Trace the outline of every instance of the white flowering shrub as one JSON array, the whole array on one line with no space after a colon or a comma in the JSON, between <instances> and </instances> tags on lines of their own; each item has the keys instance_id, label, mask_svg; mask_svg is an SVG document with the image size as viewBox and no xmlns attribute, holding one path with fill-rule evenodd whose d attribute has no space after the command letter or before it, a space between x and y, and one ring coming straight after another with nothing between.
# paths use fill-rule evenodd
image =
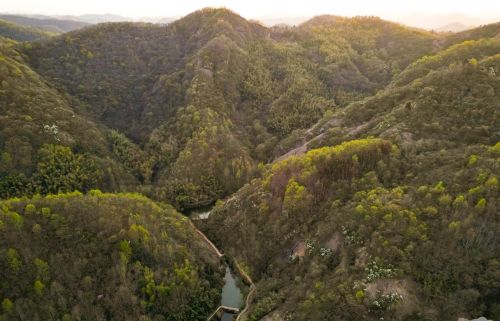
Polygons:
<instances>
[{"instance_id":1,"label":"white flowering shrub","mask_svg":"<svg viewBox=\"0 0 500 321\"><path fill-rule=\"evenodd\" d=\"M305 242L306 250L307 248L308 253L312 253L314 251L315 247L315 246L313 241L309 239L308 238Z\"/></svg>"},{"instance_id":2,"label":"white flowering shrub","mask_svg":"<svg viewBox=\"0 0 500 321\"><path fill-rule=\"evenodd\" d=\"M53 135L57 142L58 141L59 141L58 135L57 137L59 131L58 126L54 124L50 125L45 124L43 127L44 131L45 132L50 134Z\"/></svg>"},{"instance_id":3,"label":"white flowering shrub","mask_svg":"<svg viewBox=\"0 0 500 321\"><path fill-rule=\"evenodd\" d=\"M373 261L369 263L365 269L366 275L366 279L369 283L377 279L381 278L394 276L396 274L396 270L390 265L384 266L377 264L377 262Z\"/></svg>"},{"instance_id":4,"label":"white flowering shrub","mask_svg":"<svg viewBox=\"0 0 500 321\"><path fill-rule=\"evenodd\" d=\"M342 229L342 233L344 237L344 242L348 245L357 245L362 244L362 240L361 239L357 233L344 226L342 226L341 229Z\"/></svg>"},{"instance_id":5,"label":"white flowering shrub","mask_svg":"<svg viewBox=\"0 0 500 321\"><path fill-rule=\"evenodd\" d=\"M332 250L329 248L325 248L321 247L319 251L320 252L320 256L323 257L327 257L331 255L332 254Z\"/></svg>"},{"instance_id":6,"label":"white flowering shrub","mask_svg":"<svg viewBox=\"0 0 500 321\"><path fill-rule=\"evenodd\" d=\"M403 296L401 294L397 293L390 293L386 294L381 295L375 300L372 303L373 308L377 309L378 310L385 310L391 306L391 305L399 302L403 300Z\"/></svg>"}]
</instances>

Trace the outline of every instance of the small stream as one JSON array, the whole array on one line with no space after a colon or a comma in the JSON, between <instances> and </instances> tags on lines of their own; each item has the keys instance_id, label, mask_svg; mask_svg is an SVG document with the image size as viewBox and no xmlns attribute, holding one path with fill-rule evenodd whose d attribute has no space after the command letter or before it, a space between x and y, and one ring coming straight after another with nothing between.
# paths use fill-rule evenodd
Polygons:
<instances>
[{"instance_id":1,"label":"small stream","mask_svg":"<svg viewBox=\"0 0 500 321\"><path fill-rule=\"evenodd\" d=\"M226 270L224 278L225 283L222 289L221 300L220 305L235 308L241 309L244 303L244 298L243 293L241 289L238 285L242 283L240 278L234 274L228 265L226 263ZM207 207L190 211L188 214L189 218L194 221L199 220L204 220L209 218L211 211L211 207ZM220 320L223 321L230 321L235 319L235 314L227 312L223 312L222 316Z\"/></svg>"},{"instance_id":2,"label":"small stream","mask_svg":"<svg viewBox=\"0 0 500 321\"><path fill-rule=\"evenodd\" d=\"M188 213L189 218L192 220L203 220L208 219L211 212L211 208L213 207L207 207L205 208L201 208L193 210Z\"/></svg>"},{"instance_id":3,"label":"small stream","mask_svg":"<svg viewBox=\"0 0 500 321\"><path fill-rule=\"evenodd\" d=\"M241 280L233 274L229 266L226 266L226 273L224 278L225 284L222 290L222 294L221 305L237 308L241 308L243 306L244 300L243 294L241 290L238 286L238 283L241 284ZM221 320L226 321L233 320L235 314L224 312Z\"/></svg>"}]
</instances>

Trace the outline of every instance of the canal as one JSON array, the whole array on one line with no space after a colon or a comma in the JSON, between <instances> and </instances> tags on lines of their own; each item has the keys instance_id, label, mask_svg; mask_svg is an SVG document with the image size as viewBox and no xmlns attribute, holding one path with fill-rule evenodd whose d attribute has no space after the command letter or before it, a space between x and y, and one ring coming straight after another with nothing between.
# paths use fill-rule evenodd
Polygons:
<instances>
[{"instance_id":1,"label":"canal","mask_svg":"<svg viewBox=\"0 0 500 321\"><path fill-rule=\"evenodd\" d=\"M244 300L243 294L241 288L240 290L239 284L242 284L240 278L234 275L229 266L226 266L226 271L224 279L225 283L222 292L221 305L239 309L243 306ZM229 321L234 319L234 313L223 312L221 320L224 321Z\"/></svg>"},{"instance_id":2,"label":"canal","mask_svg":"<svg viewBox=\"0 0 500 321\"><path fill-rule=\"evenodd\" d=\"M225 263L226 269L224 279L224 285L222 289L221 300L220 305L223 306L232 308L241 309L244 303L244 298L242 289L240 287L244 287L243 283L239 277L235 275L227 263ZM207 207L196 209L191 211L187 214L191 220L195 221L198 220L205 220L209 218L211 212L212 206L207 206ZM221 321L230 321L235 319L235 314L228 311L221 310L223 311L221 316L214 316L214 318L220 318Z\"/></svg>"}]
</instances>

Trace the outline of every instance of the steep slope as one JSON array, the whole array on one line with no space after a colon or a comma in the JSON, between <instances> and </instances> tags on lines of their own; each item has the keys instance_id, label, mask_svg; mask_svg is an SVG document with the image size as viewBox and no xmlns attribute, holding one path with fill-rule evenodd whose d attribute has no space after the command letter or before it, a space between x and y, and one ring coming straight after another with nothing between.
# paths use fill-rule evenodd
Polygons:
<instances>
[{"instance_id":1,"label":"steep slope","mask_svg":"<svg viewBox=\"0 0 500 321\"><path fill-rule=\"evenodd\" d=\"M225 253L236 258L256 283L246 320L453 320L481 316L498 319L499 231L500 48L497 23L454 35L440 35L410 28L371 17L348 18L319 16L298 27L262 27L227 10L206 8L168 25L113 23L97 25L33 43L18 43L0 38L0 197L35 196L0 202L0 267L9 277L0 280L3 319L45 319L53 317L70 320L89 315L92 319L201 320L216 302L219 282L212 257L198 255L205 252L189 225L170 208L137 196L102 194L95 187L110 191L137 190L184 210L217 203L208 220L199 224ZM77 190L88 193L42 196ZM62 256L46 250L52 246L60 250ZM91 276L101 270L105 276Z\"/></svg>"},{"instance_id":2,"label":"steep slope","mask_svg":"<svg viewBox=\"0 0 500 321\"><path fill-rule=\"evenodd\" d=\"M274 320L377 320L381 318L400 320L455 320L460 317L472 318L484 315L492 319L498 318L499 308L496 298L499 288L496 281L500 266L496 254L500 250L495 236L500 226L497 213L499 194L498 176L500 172L498 146L483 146L443 150L439 153L409 157L387 142L374 140L346 142L338 147L326 147L273 164L265 173L213 210L207 223L202 224L210 237L227 253L236 257L248 270L257 286L257 293L253 299L247 320L262 320L266 316Z\"/></svg>"},{"instance_id":3,"label":"steep slope","mask_svg":"<svg viewBox=\"0 0 500 321\"><path fill-rule=\"evenodd\" d=\"M155 203L142 196L130 194L102 194L97 190L85 196L77 193L55 195L44 198L7 200L0 202L0 266L2 273L0 284L0 296L2 300L2 320L33 320L51 318L70 320L89 318L96 320L204 320L219 302L222 277L218 259L188 222L171 207Z\"/></svg>"},{"instance_id":4,"label":"steep slope","mask_svg":"<svg viewBox=\"0 0 500 321\"><path fill-rule=\"evenodd\" d=\"M305 133L304 143L294 154L265 167L261 175L213 210L208 221L200 224L222 249L238 258L257 282L257 293L251 305L247 320L375 320L381 318L399 320L455 320L460 317L471 318L483 315L491 319L499 318L500 310L496 297L500 289L496 280L499 272L497 232L500 227L498 214L499 203L500 78L499 41L492 38L465 42L418 60L398 75L386 88L375 95L328 114Z\"/></svg>"},{"instance_id":5,"label":"steep slope","mask_svg":"<svg viewBox=\"0 0 500 321\"><path fill-rule=\"evenodd\" d=\"M147 58L152 56L159 57L158 44L163 43L164 39L156 39L158 28L152 25L137 25L130 23L116 23L99 25L66 34L56 38L52 41L35 44L29 52L31 63L39 73L61 87L64 91L86 102L89 106L94 117L115 128L123 130L127 127L134 127L134 120L140 116L138 110L142 94L146 89L147 82L140 79L152 77ZM141 47L153 47L148 50L140 50ZM156 31L148 34L149 30Z\"/></svg>"},{"instance_id":6,"label":"steep slope","mask_svg":"<svg viewBox=\"0 0 500 321\"><path fill-rule=\"evenodd\" d=\"M147 155L141 161L141 181L154 184L153 195L167 199L180 207L193 207L212 202L234 191L251 177L256 160L267 160L279 139L297 128L309 126L321 117L323 111L332 105L313 70L314 65L308 62L300 49L274 43L265 36L270 32L260 25L254 24L225 9L203 9L165 27L156 25L124 23L99 25L64 35L49 42L39 42L26 51L35 70L65 91L84 102L94 119L125 134L123 146L129 146L129 152L122 151L119 156L129 163L136 163L132 152L143 149ZM251 156L249 150L259 145L259 152ZM211 155L207 164L205 155ZM273 67L272 73L265 67Z\"/></svg>"},{"instance_id":7,"label":"steep slope","mask_svg":"<svg viewBox=\"0 0 500 321\"><path fill-rule=\"evenodd\" d=\"M252 178L259 162L268 162L289 149L304 132L324 115L381 89L415 59L438 50L443 39L434 34L369 17L354 18L318 17L296 28L286 29L269 29L249 21L226 9L207 8L193 13L167 26L149 24L111 23L94 26L56 37L50 41L39 42L24 50L32 67L50 83L80 101L93 121L114 129L118 133L109 135L114 154L145 187L143 191L158 199L167 200L180 209L206 205L232 193Z\"/></svg>"},{"instance_id":8,"label":"steep slope","mask_svg":"<svg viewBox=\"0 0 500 321\"><path fill-rule=\"evenodd\" d=\"M480 60L485 57L492 56L500 52L500 39L490 38L483 38L485 39L473 40L469 40L453 46L439 52L438 54L430 56L425 56L417 60L405 70L396 76L392 84L392 87L406 85L417 79L430 73L431 71L448 66L454 63L459 63L473 59ZM500 32L500 27L498 29Z\"/></svg>"},{"instance_id":9,"label":"steep slope","mask_svg":"<svg viewBox=\"0 0 500 321\"><path fill-rule=\"evenodd\" d=\"M392 84L379 94L349 106L330 119L331 129L326 132L323 138L327 141L331 138L336 141L351 137L361 137L365 135L375 135L383 137L389 137L414 146L414 142L420 140L421 144L434 144L442 146L449 144L493 144L498 140L500 127L499 102L498 98L500 89L498 71L500 67L499 63L500 41L496 39L483 39L476 41L467 41L444 50L433 56L425 57L417 61L396 77Z\"/></svg>"},{"instance_id":10,"label":"steep slope","mask_svg":"<svg viewBox=\"0 0 500 321\"><path fill-rule=\"evenodd\" d=\"M475 28L452 34L446 37L446 43L445 41L446 46L450 46L456 44L469 40L478 40L484 38L498 38L500 34L500 22L489 24Z\"/></svg>"},{"instance_id":11,"label":"steep slope","mask_svg":"<svg viewBox=\"0 0 500 321\"><path fill-rule=\"evenodd\" d=\"M437 49L438 35L422 30L414 29L374 17L362 17L348 18L332 16L318 16L304 23L297 28L297 33L302 45L307 48L313 59L321 61L322 70L326 82L337 90L342 90L355 94L360 91L369 95L374 90L380 89L391 81L393 76L397 74L416 59Z\"/></svg>"},{"instance_id":12,"label":"steep slope","mask_svg":"<svg viewBox=\"0 0 500 321\"><path fill-rule=\"evenodd\" d=\"M136 123L142 120L141 114L150 95L149 90L155 83L160 75L167 75L183 71L191 57L211 40L223 35L239 44L253 37L257 27L227 10L217 10L207 9L190 15L166 27L151 24L133 23L112 23L102 24L68 34L48 42L40 43L28 52L36 69L70 93L88 102L96 116L107 124L123 131L128 128L127 134L134 138L144 136L132 130L143 129Z\"/></svg>"},{"instance_id":13,"label":"steep slope","mask_svg":"<svg viewBox=\"0 0 500 321\"><path fill-rule=\"evenodd\" d=\"M14 40L19 41L32 41L42 39L47 39L54 34L34 28L20 25L1 19L0 20L0 36Z\"/></svg>"},{"instance_id":14,"label":"steep slope","mask_svg":"<svg viewBox=\"0 0 500 321\"><path fill-rule=\"evenodd\" d=\"M228 10L207 8L193 13L167 26L125 23L103 24L67 34L51 41L38 43L26 52L34 69L62 89L86 104L93 119L117 130L125 136L115 135L114 146L122 145L118 157L136 172L142 183L152 184L151 195L168 200L180 208L194 207L209 203L234 191L252 177L256 163L269 161L287 145L286 138L297 130L307 128L320 119L324 112L359 95L364 96L385 83L392 73L383 79L369 76L381 73L368 71L365 67L375 64L364 58L374 55L387 62L415 49L410 45L394 51L394 43L408 36L406 43L421 47L414 55L426 52L433 39L432 35L373 19L346 20L345 27L356 31L347 41L349 46L336 48L339 54L356 63L357 75L366 78L366 85L353 86L346 97L346 86L358 81L351 77L339 83L331 79L350 72L354 63L334 65L329 47L334 45L340 33L351 34L340 29L321 31L312 43L305 40L318 28L306 25L288 35L248 21ZM317 44L325 39L322 48L328 51L319 58L314 54ZM369 35L369 26L377 28L376 35ZM405 55L403 65L412 58Z\"/></svg>"},{"instance_id":15,"label":"steep slope","mask_svg":"<svg viewBox=\"0 0 500 321\"><path fill-rule=\"evenodd\" d=\"M29 192L47 192L51 188L30 182L30 176L40 172L45 165L65 162L52 157L56 155L68 157L66 160L72 159L76 168L83 162L89 164L80 157L84 157L99 168L103 175L98 175L99 171L91 174L97 180L89 186L76 183L71 186L86 189L99 186L108 190L119 190L120 186L137 184L133 178L117 163L110 159L111 154L108 148L108 140L105 133L106 129L98 126L77 112L82 109L79 103L54 89L25 63L23 56L15 49L16 43L0 38L0 153L1 157L0 170L0 193L2 197L16 196ZM49 145L67 146L72 150L59 147L49 147ZM71 173L59 172L56 177L61 177ZM69 175L68 180L78 181L79 180ZM72 191L65 188L63 191Z\"/></svg>"}]
</instances>

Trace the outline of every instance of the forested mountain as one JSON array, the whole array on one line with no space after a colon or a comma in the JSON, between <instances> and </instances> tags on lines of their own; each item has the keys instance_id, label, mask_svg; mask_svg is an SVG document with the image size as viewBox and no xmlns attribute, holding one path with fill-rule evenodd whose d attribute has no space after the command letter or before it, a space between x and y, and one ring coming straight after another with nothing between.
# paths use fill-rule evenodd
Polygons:
<instances>
[{"instance_id":1,"label":"forested mountain","mask_svg":"<svg viewBox=\"0 0 500 321\"><path fill-rule=\"evenodd\" d=\"M491 38L474 41L466 41L441 51L437 54L419 59L394 78L391 84L382 91L373 96L351 104L337 114L323 120L326 124L322 130L326 130L322 138L326 140L332 139L337 142L354 137L373 135L380 137L389 137L395 141L415 147L419 145L414 142L432 141L435 146L467 145L480 143L488 145L496 143L500 137L500 106L497 93L500 87L497 71L500 66L500 40Z\"/></svg>"},{"instance_id":2,"label":"forested mountain","mask_svg":"<svg viewBox=\"0 0 500 321\"><path fill-rule=\"evenodd\" d=\"M478 40L482 38L494 38L499 39L499 34L500 22L494 23L471 29L461 32L453 34L446 36L445 41L447 45L455 44L460 43L466 40Z\"/></svg>"},{"instance_id":3,"label":"forested mountain","mask_svg":"<svg viewBox=\"0 0 500 321\"><path fill-rule=\"evenodd\" d=\"M0 36L18 41L31 41L43 39L50 37L52 34L39 29L24 26L9 22L0 18Z\"/></svg>"},{"instance_id":4,"label":"forested mountain","mask_svg":"<svg viewBox=\"0 0 500 321\"><path fill-rule=\"evenodd\" d=\"M0 71L1 75L0 88L0 135L1 139L0 192L3 198L35 193L47 193L68 192L75 189L86 191L93 187L99 187L109 190L118 190L130 188L137 184L137 180L112 157L105 128L97 125L78 112L81 108L79 103L68 95L60 92L48 85L46 81L26 64L22 54L14 48L15 43L0 38ZM79 174L71 173L78 168Z\"/></svg>"},{"instance_id":5,"label":"forested mountain","mask_svg":"<svg viewBox=\"0 0 500 321\"><path fill-rule=\"evenodd\" d=\"M263 174L215 209L205 227L211 238L236 257L248 264L248 271L260 280L259 293L249 313L249 320L257 320L271 312L271 320L336 320L355 319L447 320L484 315L497 318L500 312L498 302L499 249L497 236L500 222L498 215L500 162L498 151L500 136L500 79L497 73L500 68L500 40L492 38L464 42L419 59L393 78L389 86L375 95L353 103L325 117L308 131L295 150L266 168ZM385 140L365 139L376 136Z\"/></svg>"},{"instance_id":6,"label":"forested mountain","mask_svg":"<svg viewBox=\"0 0 500 321\"><path fill-rule=\"evenodd\" d=\"M248 314L248 320L357 320L456 320L460 317L472 318L485 315L495 320L499 312L498 298L499 248L497 238L500 221L498 217L499 198L498 175L500 171L498 145L410 152L383 140L353 140L335 147L325 147L275 163L262 176L243 188L228 200L215 208L204 228L215 242L245 265L253 278L258 280L257 291Z\"/></svg>"},{"instance_id":7,"label":"forested mountain","mask_svg":"<svg viewBox=\"0 0 500 321\"><path fill-rule=\"evenodd\" d=\"M80 29L90 24L78 21L59 19L46 17L31 17L19 15L0 14L0 19L16 24L37 29L51 33L62 33Z\"/></svg>"},{"instance_id":8,"label":"forested mountain","mask_svg":"<svg viewBox=\"0 0 500 321\"><path fill-rule=\"evenodd\" d=\"M398 73L417 58L436 50L437 35L426 31L410 28L383 20L377 17L365 17L347 18L331 16L318 16L300 25L300 30L304 32L302 36L303 46L308 48L312 54L316 54L318 59L325 64L325 74L331 77L340 74L346 78L330 81L329 86L336 88L344 86L352 90L369 89L380 89L390 81L394 75Z\"/></svg>"},{"instance_id":9,"label":"forested mountain","mask_svg":"<svg viewBox=\"0 0 500 321\"><path fill-rule=\"evenodd\" d=\"M258 162L267 162L286 150L289 136L295 130L306 129L320 119L325 111L372 93L381 88L397 73L414 59L435 49L436 35L373 18L338 19L320 16L294 29L270 29L248 21L225 9L203 9L166 26L125 23L103 24L66 34L51 41L37 43L25 52L36 71L54 84L86 105L93 119L125 135L113 135L116 144L122 146L119 157L132 167L141 162L140 169L132 168L142 182L153 185L151 193L162 199L167 199L182 208L205 205L233 192L252 176ZM143 150L140 154L124 149ZM404 40L404 47L395 45Z\"/></svg>"},{"instance_id":10,"label":"forested mountain","mask_svg":"<svg viewBox=\"0 0 500 321\"><path fill-rule=\"evenodd\" d=\"M218 261L185 218L171 207L155 203L142 196L125 194L104 194L95 190L84 196L79 193L62 194L43 198L7 200L0 202L0 265L2 272L0 283L0 296L2 300L1 320L41 320L49 318L59 320L79 320L83 319L102 320L205 320L207 315L215 308L220 296L221 278L218 267Z\"/></svg>"},{"instance_id":11,"label":"forested mountain","mask_svg":"<svg viewBox=\"0 0 500 321\"><path fill-rule=\"evenodd\" d=\"M244 320L455 320L461 317L500 317L498 242L500 107L500 23L456 33L433 33L370 17L318 16L296 27L278 26L268 28L245 19L227 9L204 9L166 25L120 22L95 25L29 43L0 38L0 198L15 198L4 202L0 230L0 260L6 269L14 256L23 269L10 273L0 286L4 320L20 320L24 308L32 320L54 317L63 320L75 320L97 302L92 319L117 319L168 320L202 320L215 305L220 284L216 262L204 254L192 229L169 206L128 195L100 194L95 188L108 192L138 192L183 211L217 203L208 220L198 224L229 256L236 258L258 286ZM57 237L68 239L60 249L75 266L60 271L53 265L62 259L42 251ZM38 258L50 266L50 279L43 279L31 263ZM84 277L100 270L109 277L99 284ZM121 253L127 239L135 256L127 261ZM82 228L81 238L66 231ZM18 293L7 295L20 280ZM66 194L77 190L87 195ZM168 248L167 257L158 254Z\"/></svg>"},{"instance_id":12,"label":"forested mountain","mask_svg":"<svg viewBox=\"0 0 500 321\"><path fill-rule=\"evenodd\" d=\"M500 251L496 237L500 222L498 218L499 201L498 178L500 173L498 147L500 136L500 79L496 73L500 68L500 41L491 38L465 42L419 59L393 78L389 86L375 95L351 104L327 116L310 129L293 154L300 154L308 148L312 150L301 156L293 156L269 166L262 175L214 210L205 228L216 242L248 265L249 271L262 281L261 290L250 312L249 320L257 320L272 311L276 320L290 318L294 320L344 320L356 315L358 319L450 320L486 314L494 319L498 314L498 259L495 254ZM387 140L354 140L374 136ZM313 148L344 143L337 147Z\"/></svg>"}]
</instances>

